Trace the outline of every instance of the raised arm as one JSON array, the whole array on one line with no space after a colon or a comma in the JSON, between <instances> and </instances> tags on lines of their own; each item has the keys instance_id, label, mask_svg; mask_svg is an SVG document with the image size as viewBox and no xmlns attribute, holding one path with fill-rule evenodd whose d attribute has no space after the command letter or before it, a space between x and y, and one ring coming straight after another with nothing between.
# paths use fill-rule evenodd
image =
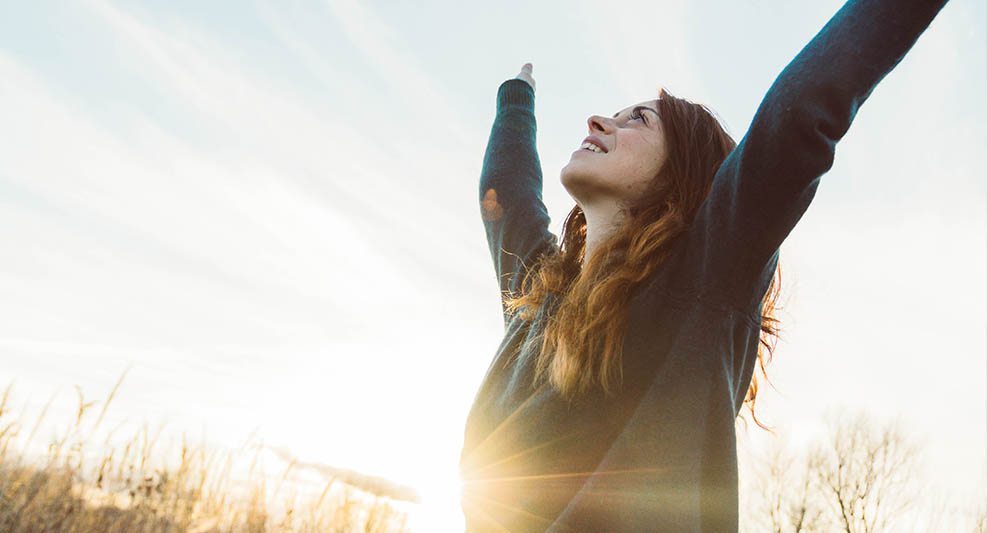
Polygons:
<instances>
[{"instance_id":1,"label":"raised arm","mask_svg":"<svg viewBox=\"0 0 987 533\"><path fill-rule=\"evenodd\" d=\"M534 113L534 85L521 78L513 78L503 82L498 89L496 114L484 157L479 186L480 211L503 300L505 294L517 294L525 273L540 253L551 250L557 239L548 229L550 219L542 200L542 172L536 149L536 123ZM505 311L505 325L509 318Z\"/></svg>"},{"instance_id":2,"label":"raised arm","mask_svg":"<svg viewBox=\"0 0 987 533\"><path fill-rule=\"evenodd\" d=\"M836 143L846 134L857 112L874 88L901 60L943 6L947 0L849 0L780 73L758 107L748 131L718 171L709 197L696 216L686 240L680 280L691 292L753 310L761 300L775 268L779 246L801 218L813 198L821 176L832 167Z\"/></svg>"},{"instance_id":3,"label":"raised arm","mask_svg":"<svg viewBox=\"0 0 987 533\"><path fill-rule=\"evenodd\" d=\"M899 62L942 7L946 0L849 0L779 75L760 105L747 134L717 173L710 195L687 234L679 279L702 298L755 306L762 296L774 268L777 248L808 207L821 176L832 166L835 144L846 133L857 110L879 81ZM547 531L554 533L579 531L737 531L737 471L735 454L723 452L735 443L734 423L747 383L737 380L739 362L717 360L718 355L684 349L674 352L659 370L631 417L594 472Z\"/></svg>"}]
</instances>

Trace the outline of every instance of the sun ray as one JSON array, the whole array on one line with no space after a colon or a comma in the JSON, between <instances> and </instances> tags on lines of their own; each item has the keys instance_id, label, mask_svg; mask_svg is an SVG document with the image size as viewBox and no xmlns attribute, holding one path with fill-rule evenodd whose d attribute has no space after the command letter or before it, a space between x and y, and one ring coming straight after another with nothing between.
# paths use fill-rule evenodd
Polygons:
<instances>
[{"instance_id":1,"label":"sun ray","mask_svg":"<svg viewBox=\"0 0 987 533\"><path fill-rule=\"evenodd\" d=\"M665 468L637 468L635 469L579 472L552 474L542 474L527 476L519 476L503 477L484 479L467 482L467 484L490 484L502 482L559 479L579 477L601 476L634 473L644 473L653 472L668 471L671 469Z\"/></svg>"},{"instance_id":2,"label":"sun ray","mask_svg":"<svg viewBox=\"0 0 987 533\"><path fill-rule=\"evenodd\" d=\"M541 390L548 384L542 383L520 404L495 428L481 441L471 450L470 455L478 453L482 451L487 444L505 428L508 423L512 422L515 417L519 416L520 411L537 396Z\"/></svg>"},{"instance_id":3,"label":"sun ray","mask_svg":"<svg viewBox=\"0 0 987 533\"><path fill-rule=\"evenodd\" d=\"M515 507L505 504L479 494L471 495L473 498L482 500L494 506L510 510L510 511L519 513L524 516L532 518L546 523L546 525L551 523L553 519L538 515L537 515L519 507ZM498 523L491 519L490 521L497 523L498 527L504 528ZM466 502L470 505L475 505L471 502Z\"/></svg>"},{"instance_id":4,"label":"sun ray","mask_svg":"<svg viewBox=\"0 0 987 533\"><path fill-rule=\"evenodd\" d=\"M475 470L475 473L479 474L492 467L503 464L514 459L520 458L522 456L532 453L537 450L571 437L572 433L562 436L531 447L496 461L487 464Z\"/></svg>"}]
</instances>

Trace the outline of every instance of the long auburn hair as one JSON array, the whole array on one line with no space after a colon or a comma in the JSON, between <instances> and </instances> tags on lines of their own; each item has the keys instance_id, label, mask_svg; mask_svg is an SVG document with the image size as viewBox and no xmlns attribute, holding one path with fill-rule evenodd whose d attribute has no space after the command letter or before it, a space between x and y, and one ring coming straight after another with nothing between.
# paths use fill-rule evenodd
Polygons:
<instances>
[{"instance_id":1,"label":"long auburn hair","mask_svg":"<svg viewBox=\"0 0 987 533\"><path fill-rule=\"evenodd\" d=\"M570 211L564 223L560 245L553 252L541 255L525 274L519 295L505 294L506 309L524 320L532 320L549 292L560 296L560 302L545 326L533 381L534 387L545 376L561 396L570 401L593 387L601 387L608 396L622 385L621 360L629 300L635 287L648 278L665 262L675 241L689 226L710 191L715 173L736 144L706 106L673 96L661 87L657 103L667 150L667 159L643 196L625 208L621 226L584 264L586 237L586 218L579 204ZM766 380L765 364L771 360L779 335L778 322L775 311L780 288L780 263L763 298L758 355L760 369ZM753 377L744 401L758 426L771 431L757 420L754 409L758 386L757 376Z\"/></svg>"}]
</instances>

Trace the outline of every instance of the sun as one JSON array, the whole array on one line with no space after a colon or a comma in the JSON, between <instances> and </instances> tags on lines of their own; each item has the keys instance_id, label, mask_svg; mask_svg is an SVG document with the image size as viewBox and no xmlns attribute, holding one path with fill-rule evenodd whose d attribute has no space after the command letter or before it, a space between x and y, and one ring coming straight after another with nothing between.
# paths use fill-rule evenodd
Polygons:
<instances>
[{"instance_id":1,"label":"sun","mask_svg":"<svg viewBox=\"0 0 987 533\"><path fill-rule=\"evenodd\" d=\"M465 530L465 523L460 504L462 485L458 472L436 471L426 479L416 484L422 501L409 514L409 524L411 531L424 533L445 532L461 532Z\"/></svg>"}]
</instances>

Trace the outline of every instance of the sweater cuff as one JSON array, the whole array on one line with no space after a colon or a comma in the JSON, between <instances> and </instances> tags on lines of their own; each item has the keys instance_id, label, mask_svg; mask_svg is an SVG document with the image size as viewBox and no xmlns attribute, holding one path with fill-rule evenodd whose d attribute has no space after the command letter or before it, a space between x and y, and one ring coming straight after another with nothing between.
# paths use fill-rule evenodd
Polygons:
<instances>
[{"instance_id":1,"label":"sweater cuff","mask_svg":"<svg viewBox=\"0 0 987 533\"><path fill-rule=\"evenodd\" d=\"M534 89L526 81L516 78L505 80L499 87L497 97L497 105L498 109L508 105L516 105L532 109L534 108Z\"/></svg>"}]
</instances>

